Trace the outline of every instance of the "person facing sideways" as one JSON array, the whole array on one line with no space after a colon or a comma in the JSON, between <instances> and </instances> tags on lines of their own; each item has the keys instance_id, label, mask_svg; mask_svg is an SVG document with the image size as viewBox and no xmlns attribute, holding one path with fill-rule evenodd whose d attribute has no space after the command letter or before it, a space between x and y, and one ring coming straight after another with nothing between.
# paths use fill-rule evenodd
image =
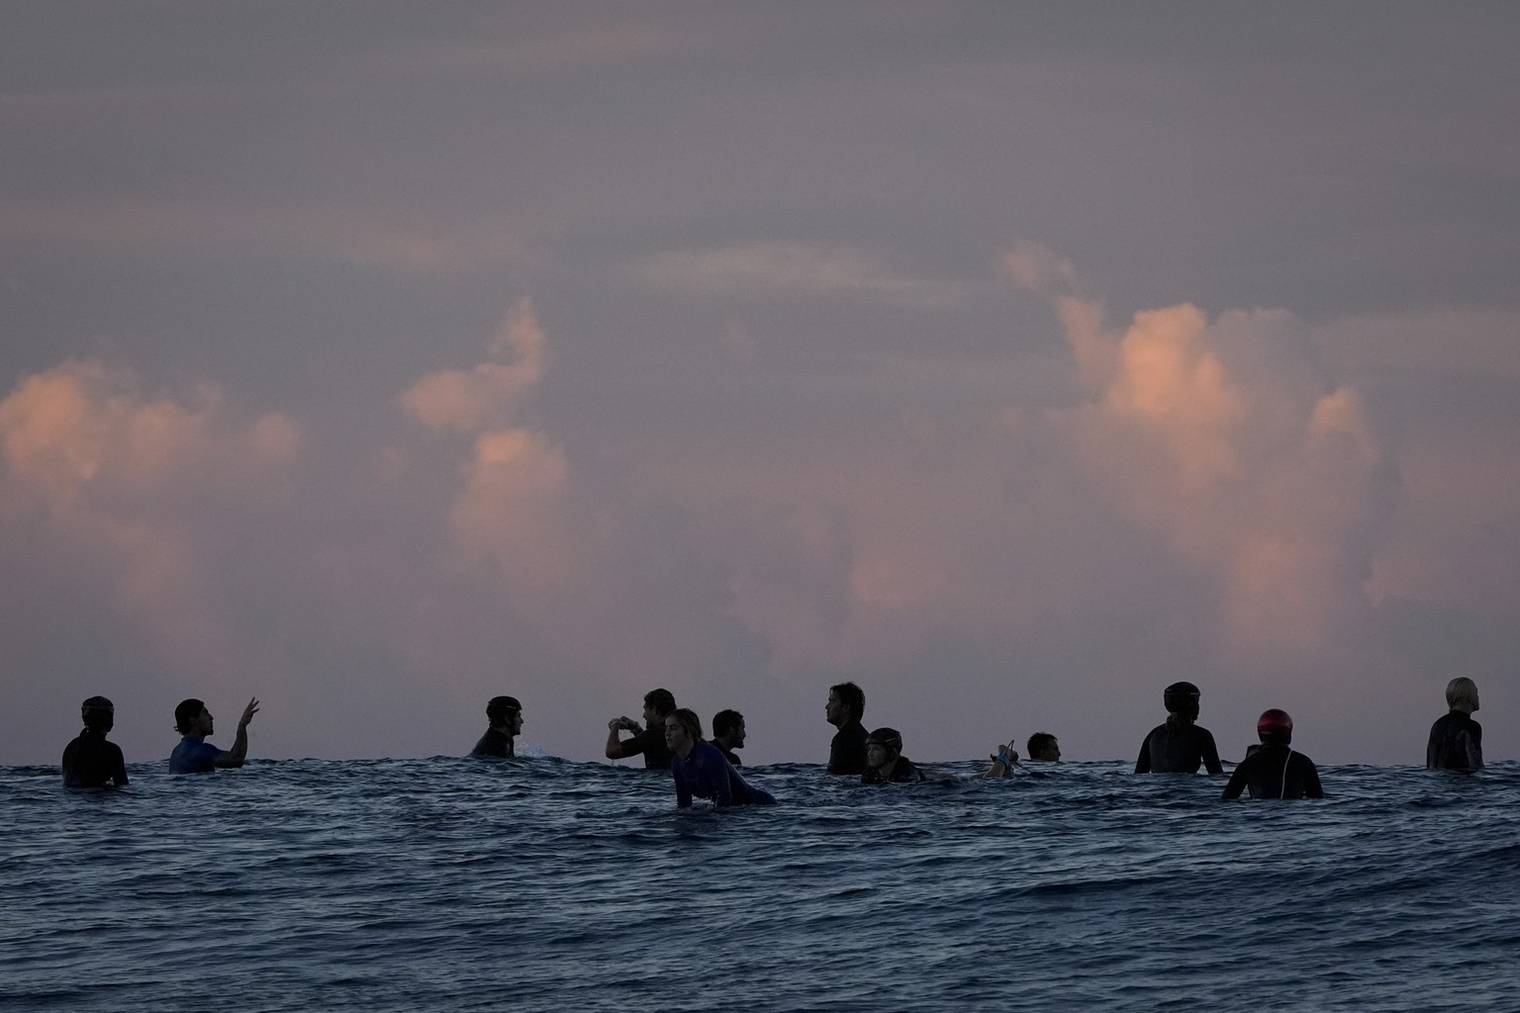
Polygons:
<instances>
[{"instance_id":1,"label":"person facing sideways","mask_svg":"<svg viewBox=\"0 0 1520 1013\"><path fill-rule=\"evenodd\" d=\"M1196 773L1201 765L1206 766L1210 775L1222 774L1223 770L1212 733L1195 723L1199 713L1200 690L1188 681L1170 684L1164 691L1164 704L1169 715L1166 721L1152 730L1143 741L1134 773Z\"/></svg>"},{"instance_id":2,"label":"person facing sideways","mask_svg":"<svg viewBox=\"0 0 1520 1013\"><path fill-rule=\"evenodd\" d=\"M608 724L609 732L605 752L607 759L619 759L643 755L646 769L670 769L671 753L665 742L664 719L676 709L675 697L667 689L657 688L644 695L643 725L625 716L613 719ZM621 741L619 733L622 729L633 732L633 738Z\"/></svg>"},{"instance_id":3,"label":"person facing sideways","mask_svg":"<svg viewBox=\"0 0 1520 1013\"><path fill-rule=\"evenodd\" d=\"M739 767L743 764L735 751L745 745L746 726L743 715L732 709L726 709L717 713L712 720L713 739L711 744L720 751L725 759L734 767Z\"/></svg>"},{"instance_id":4,"label":"person facing sideways","mask_svg":"<svg viewBox=\"0 0 1520 1013\"><path fill-rule=\"evenodd\" d=\"M241 767L245 762L248 746L247 727L260 708L258 699L250 699L238 722L235 740L232 749L224 751L203 740L214 731L214 719L202 700L190 698L181 702L175 709L176 730L184 737L171 754L169 762L170 773L190 773L209 772L217 768Z\"/></svg>"},{"instance_id":5,"label":"person facing sideways","mask_svg":"<svg viewBox=\"0 0 1520 1013\"><path fill-rule=\"evenodd\" d=\"M901 754L902 740L900 733L891 728L883 727L870 732L866 742L866 767L862 775L862 784L909 783L924 781L924 776L910 760Z\"/></svg>"},{"instance_id":6,"label":"person facing sideways","mask_svg":"<svg viewBox=\"0 0 1520 1013\"><path fill-rule=\"evenodd\" d=\"M1019 755L1016 749L1016 740L1010 740L1007 745L997 747L996 752L990 754L991 766L980 776L985 779L997 779L1013 777L1019 760Z\"/></svg>"},{"instance_id":7,"label":"person facing sideways","mask_svg":"<svg viewBox=\"0 0 1520 1013\"><path fill-rule=\"evenodd\" d=\"M67 745L62 758L63 785L70 788L93 788L109 786L124 786L128 784L123 754L117 745L108 741L106 737L114 725L114 706L110 700L102 696L92 696L81 703L81 714L84 727L80 734Z\"/></svg>"},{"instance_id":8,"label":"person facing sideways","mask_svg":"<svg viewBox=\"0 0 1520 1013\"><path fill-rule=\"evenodd\" d=\"M1262 745L1236 766L1222 794L1222 800L1238 799L1243 789L1248 789L1252 798L1283 799L1324 798L1316 767L1310 758L1290 748L1293 726L1292 718L1282 709L1269 709L1260 716L1256 729Z\"/></svg>"},{"instance_id":9,"label":"person facing sideways","mask_svg":"<svg viewBox=\"0 0 1520 1013\"><path fill-rule=\"evenodd\" d=\"M826 704L826 720L838 729L831 742L828 773L846 775L862 774L866 768L866 744L867 734L861 722L865 702L863 690L851 681L831 686Z\"/></svg>"},{"instance_id":10,"label":"person facing sideways","mask_svg":"<svg viewBox=\"0 0 1520 1013\"><path fill-rule=\"evenodd\" d=\"M1026 743L1027 753L1030 760L1044 762L1060 762L1061 755L1057 738L1052 734L1044 732L1038 732L1031 735Z\"/></svg>"},{"instance_id":11,"label":"person facing sideways","mask_svg":"<svg viewBox=\"0 0 1520 1013\"><path fill-rule=\"evenodd\" d=\"M666 717L663 732L665 742L672 754L671 771L676 790L678 809L690 808L694 797L711 799L716 807L756 804L771 804L776 801L770 793L748 784L717 747L702 740L700 721L695 712L685 708L675 710Z\"/></svg>"},{"instance_id":12,"label":"person facing sideways","mask_svg":"<svg viewBox=\"0 0 1520 1013\"><path fill-rule=\"evenodd\" d=\"M1482 727L1469 716L1480 708L1477 686L1470 678L1460 677L1449 681L1444 694L1450 711L1433 724L1428 741L1426 760L1426 768L1471 771L1482 769L1484 765L1482 750Z\"/></svg>"},{"instance_id":13,"label":"person facing sideways","mask_svg":"<svg viewBox=\"0 0 1520 1013\"><path fill-rule=\"evenodd\" d=\"M488 719L488 728L472 750L471 757L485 757L510 758L515 756L514 736L521 732L523 724L521 703L515 698L510 696L495 696L486 705L486 715Z\"/></svg>"}]
</instances>

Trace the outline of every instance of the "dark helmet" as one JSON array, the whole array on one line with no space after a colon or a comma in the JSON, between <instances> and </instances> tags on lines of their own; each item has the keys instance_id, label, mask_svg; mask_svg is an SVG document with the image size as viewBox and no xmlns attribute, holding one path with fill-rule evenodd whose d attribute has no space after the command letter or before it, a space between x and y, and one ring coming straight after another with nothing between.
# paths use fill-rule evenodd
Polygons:
<instances>
[{"instance_id":1,"label":"dark helmet","mask_svg":"<svg viewBox=\"0 0 1520 1013\"><path fill-rule=\"evenodd\" d=\"M489 701L486 707L486 714L491 724L499 724L505 722L511 716L522 711L521 703L515 697L507 696L496 696Z\"/></svg>"},{"instance_id":2,"label":"dark helmet","mask_svg":"<svg viewBox=\"0 0 1520 1013\"><path fill-rule=\"evenodd\" d=\"M1290 741L1293 729L1293 723L1290 715L1284 710L1274 708L1264 711L1258 720L1257 727L1258 736L1264 743L1270 739L1280 739L1285 742Z\"/></svg>"},{"instance_id":3,"label":"dark helmet","mask_svg":"<svg viewBox=\"0 0 1520 1013\"><path fill-rule=\"evenodd\" d=\"M87 728L109 730L114 724L114 705L109 699L102 696L93 696L83 701L81 708L81 716L84 724Z\"/></svg>"},{"instance_id":4,"label":"dark helmet","mask_svg":"<svg viewBox=\"0 0 1520 1013\"><path fill-rule=\"evenodd\" d=\"M1168 685L1163 692L1163 699L1166 710L1170 713L1176 713L1190 709L1196 710L1201 694L1197 686L1189 682L1183 681Z\"/></svg>"},{"instance_id":5,"label":"dark helmet","mask_svg":"<svg viewBox=\"0 0 1520 1013\"><path fill-rule=\"evenodd\" d=\"M902 737L898 731L889 727L881 727L869 733L866 740L866 745L875 744L880 745L890 751L900 753L902 748Z\"/></svg>"}]
</instances>

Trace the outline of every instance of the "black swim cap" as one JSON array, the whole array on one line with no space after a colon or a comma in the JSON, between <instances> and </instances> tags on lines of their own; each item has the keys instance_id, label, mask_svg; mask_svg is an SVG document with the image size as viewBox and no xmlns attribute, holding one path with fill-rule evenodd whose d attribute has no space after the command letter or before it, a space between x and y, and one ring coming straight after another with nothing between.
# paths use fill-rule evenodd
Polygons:
<instances>
[{"instance_id":1,"label":"black swim cap","mask_svg":"<svg viewBox=\"0 0 1520 1013\"><path fill-rule=\"evenodd\" d=\"M81 708L81 716L85 727L93 729L108 729L114 724L114 705L109 699L102 696L93 696L83 701Z\"/></svg>"},{"instance_id":2,"label":"black swim cap","mask_svg":"<svg viewBox=\"0 0 1520 1013\"><path fill-rule=\"evenodd\" d=\"M1168 712L1174 713L1191 704L1196 706L1202 694L1197 686L1189 682L1184 681L1174 683L1166 687L1163 694L1164 704Z\"/></svg>"},{"instance_id":3,"label":"black swim cap","mask_svg":"<svg viewBox=\"0 0 1520 1013\"><path fill-rule=\"evenodd\" d=\"M496 696L489 701L486 708L486 714L489 721L493 724L501 723L513 714L521 712L522 708L520 703L515 697L507 696Z\"/></svg>"},{"instance_id":4,"label":"black swim cap","mask_svg":"<svg viewBox=\"0 0 1520 1013\"><path fill-rule=\"evenodd\" d=\"M881 727L869 733L866 740L866 745L876 744L896 752L900 752L902 748L902 737L898 731L889 727Z\"/></svg>"}]
</instances>

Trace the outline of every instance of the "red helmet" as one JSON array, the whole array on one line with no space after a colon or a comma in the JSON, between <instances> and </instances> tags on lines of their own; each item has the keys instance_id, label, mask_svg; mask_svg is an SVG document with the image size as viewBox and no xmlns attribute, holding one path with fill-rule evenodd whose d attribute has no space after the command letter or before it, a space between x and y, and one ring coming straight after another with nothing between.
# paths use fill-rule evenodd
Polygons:
<instances>
[{"instance_id":1,"label":"red helmet","mask_svg":"<svg viewBox=\"0 0 1520 1013\"><path fill-rule=\"evenodd\" d=\"M1264 740L1271 737L1291 738L1293 727L1293 723L1289 714L1283 710L1274 708L1263 712L1258 721L1257 728L1258 736Z\"/></svg>"}]
</instances>

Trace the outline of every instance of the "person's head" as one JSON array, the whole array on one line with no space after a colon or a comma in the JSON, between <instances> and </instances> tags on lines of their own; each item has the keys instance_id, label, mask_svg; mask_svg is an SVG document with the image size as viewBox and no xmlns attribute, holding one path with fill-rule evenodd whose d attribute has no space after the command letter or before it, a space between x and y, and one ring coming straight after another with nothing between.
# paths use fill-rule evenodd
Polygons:
<instances>
[{"instance_id":1,"label":"person's head","mask_svg":"<svg viewBox=\"0 0 1520 1013\"><path fill-rule=\"evenodd\" d=\"M1027 754L1031 760L1049 762L1058 762L1061 756L1057 739L1052 733L1038 732L1030 736L1026 745Z\"/></svg>"},{"instance_id":2,"label":"person's head","mask_svg":"<svg viewBox=\"0 0 1520 1013\"><path fill-rule=\"evenodd\" d=\"M522 729L522 706L514 696L495 696L486 705L486 713L489 725L493 728L500 728L510 735L517 735Z\"/></svg>"},{"instance_id":3,"label":"person's head","mask_svg":"<svg viewBox=\"0 0 1520 1013\"><path fill-rule=\"evenodd\" d=\"M866 742L866 763L869 768L876 769L892 763L902 753L902 735L894 728L882 727L869 733Z\"/></svg>"},{"instance_id":4,"label":"person's head","mask_svg":"<svg viewBox=\"0 0 1520 1013\"><path fill-rule=\"evenodd\" d=\"M1473 680L1466 677L1458 677L1450 681L1446 686L1445 695L1448 706L1451 710L1470 715L1479 709L1479 701L1478 690Z\"/></svg>"},{"instance_id":5,"label":"person's head","mask_svg":"<svg viewBox=\"0 0 1520 1013\"><path fill-rule=\"evenodd\" d=\"M721 740L730 749L737 749L743 747L745 740L745 723L743 715L732 709L726 709L717 713L712 720L712 731L714 740Z\"/></svg>"},{"instance_id":6,"label":"person's head","mask_svg":"<svg viewBox=\"0 0 1520 1013\"><path fill-rule=\"evenodd\" d=\"M180 702L174 711L176 731L185 736L197 735L202 736L211 734L214 730L213 718L202 699L189 698Z\"/></svg>"},{"instance_id":7,"label":"person's head","mask_svg":"<svg viewBox=\"0 0 1520 1013\"><path fill-rule=\"evenodd\" d=\"M1199 702L1201 694L1197 686L1189 682L1183 681L1174 683L1166 687L1163 693L1164 706L1168 714L1185 722L1190 722L1196 719L1199 713Z\"/></svg>"},{"instance_id":8,"label":"person's head","mask_svg":"<svg viewBox=\"0 0 1520 1013\"><path fill-rule=\"evenodd\" d=\"M700 719L695 712L687 708L679 708L671 711L664 719L664 730L666 745L672 752L684 757L702 738Z\"/></svg>"},{"instance_id":9,"label":"person's head","mask_svg":"<svg viewBox=\"0 0 1520 1013\"><path fill-rule=\"evenodd\" d=\"M86 730L102 735L108 733L114 725L114 705L110 700L102 696L93 696L83 701L81 708L81 717Z\"/></svg>"},{"instance_id":10,"label":"person's head","mask_svg":"<svg viewBox=\"0 0 1520 1013\"><path fill-rule=\"evenodd\" d=\"M663 723L664 719L677 709L675 699L671 692L663 688L657 688L645 694L643 715L645 727L656 727Z\"/></svg>"},{"instance_id":11,"label":"person's head","mask_svg":"<svg viewBox=\"0 0 1520 1013\"><path fill-rule=\"evenodd\" d=\"M860 721L863 716L865 700L863 690L852 682L844 682L830 687L826 708L826 720L837 727L853 721Z\"/></svg>"},{"instance_id":12,"label":"person's head","mask_svg":"<svg viewBox=\"0 0 1520 1013\"><path fill-rule=\"evenodd\" d=\"M1265 745L1286 745L1291 742L1293 727L1292 719L1286 711L1274 708L1262 713L1257 724L1257 731L1260 741Z\"/></svg>"}]
</instances>

